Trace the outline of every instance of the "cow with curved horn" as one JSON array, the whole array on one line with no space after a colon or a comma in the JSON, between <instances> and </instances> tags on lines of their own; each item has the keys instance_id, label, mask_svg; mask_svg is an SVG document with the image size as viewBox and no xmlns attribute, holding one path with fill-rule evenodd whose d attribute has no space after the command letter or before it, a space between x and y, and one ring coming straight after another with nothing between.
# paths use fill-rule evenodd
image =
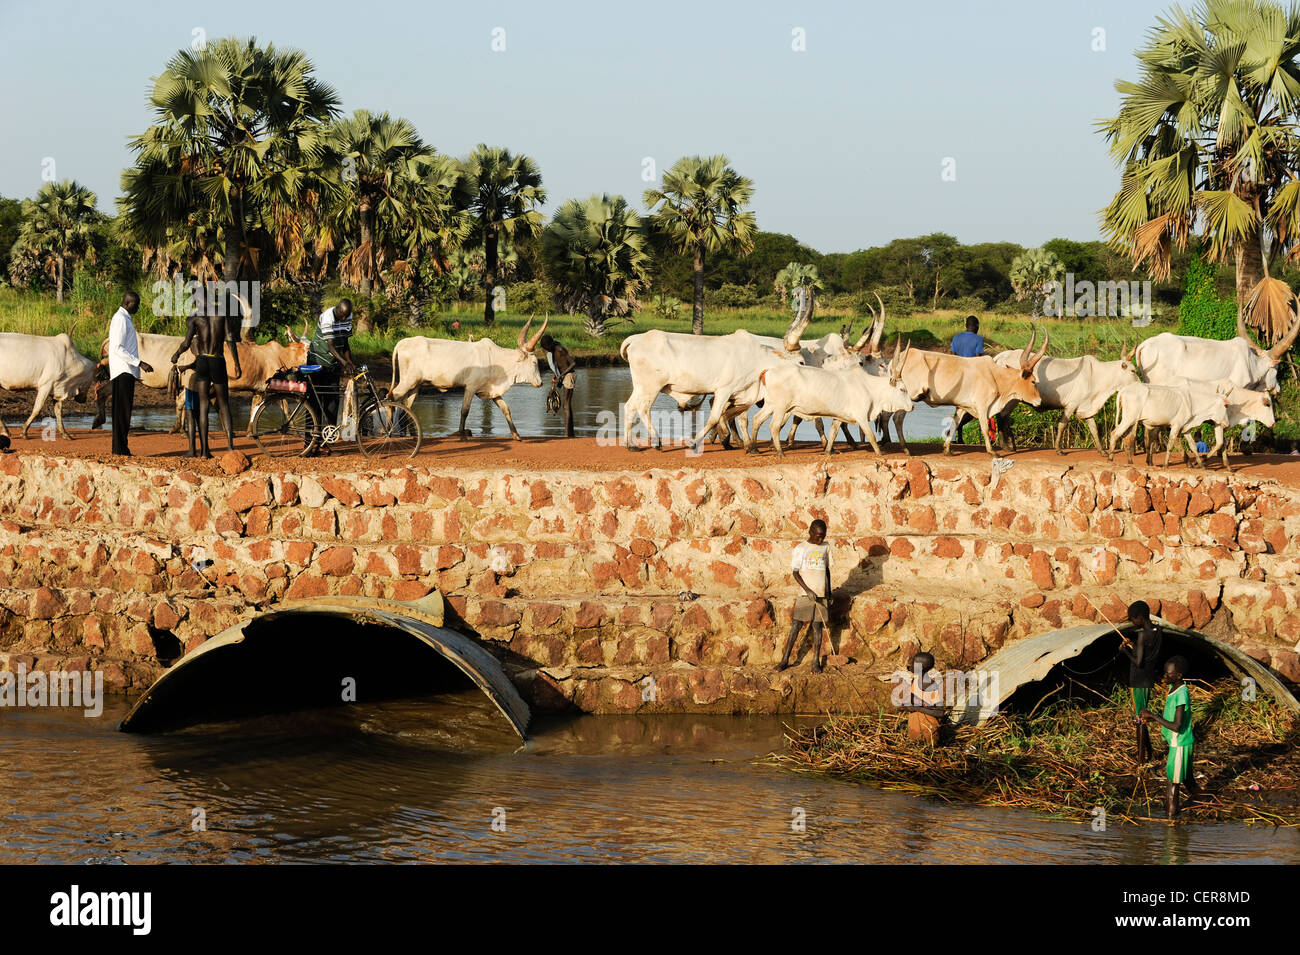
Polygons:
<instances>
[{"instance_id":1,"label":"cow with curved horn","mask_svg":"<svg viewBox=\"0 0 1300 955\"><path fill-rule=\"evenodd\" d=\"M1111 396L1127 385L1139 381L1133 362L1133 350L1129 350L1125 341L1121 348L1121 358L1115 361L1101 361L1091 356L1068 358L1043 357L1037 366L1035 379L1041 400L1040 409L1061 409L1063 413L1056 431L1054 446L1058 454L1066 454L1061 442L1069 419L1076 417L1084 421L1097 451L1106 452L1098 432L1096 418ZM1017 401L1011 401L997 413L999 447L1016 449L1010 414ZM994 357L995 364L1012 369L1021 363L1022 354L1014 350L1006 350Z\"/></svg>"},{"instance_id":2,"label":"cow with curved horn","mask_svg":"<svg viewBox=\"0 0 1300 955\"><path fill-rule=\"evenodd\" d=\"M628 336L620 347L620 354L628 363L632 377L632 392L625 403L626 412L622 438L625 445L636 450L630 434L638 419L645 425L652 446L662 447L660 436L651 415L651 407L658 394L668 394L682 411L699 404L702 396L712 396L708 422L689 442L697 451L705 438L716 429L725 432L724 445L729 446L729 424L735 419L744 432L741 440L750 443L744 414L758 398L758 377L766 369L787 362L803 363L804 356L801 337L812 318L812 299L810 295L782 339L757 336L743 329L723 336L704 336L653 330Z\"/></svg>"},{"instance_id":3,"label":"cow with curved horn","mask_svg":"<svg viewBox=\"0 0 1300 955\"><path fill-rule=\"evenodd\" d=\"M440 392L455 388L464 388L458 436L463 440L471 436L465 425L472 399L477 397L482 401L492 400L503 414L514 440L522 440L503 395L515 384L542 387L539 363L535 350L549 323L549 315L531 339L527 336L533 320L531 315L519 333L516 348L503 347L488 339L473 342L414 336L400 340L393 349L390 395L394 401L405 401L407 408L412 408L422 386L434 387Z\"/></svg>"},{"instance_id":4,"label":"cow with curved horn","mask_svg":"<svg viewBox=\"0 0 1300 955\"><path fill-rule=\"evenodd\" d=\"M1035 381L1035 369L1045 356L1050 337L1046 333L1043 345L1037 352L1032 351L1037 332L1034 328L1029 342L1020 353L1016 368L999 365L990 356L964 357L943 353L910 350L906 357L902 374L904 389L911 399L920 398L932 406L955 406L955 421L964 413L970 414L979 423L986 450L995 457L1000 457L991 444L988 427L989 419L1012 401L1021 401L1037 408L1041 400ZM892 419L904 454L911 454L903 438L903 412L896 412ZM950 454L951 443L957 431L955 427L945 435L944 454Z\"/></svg>"},{"instance_id":5,"label":"cow with curved horn","mask_svg":"<svg viewBox=\"0 0 1300 955\"><path fill-rule=\"evenodd\" d=\"M1162 333L1144 341L1137 347L1134 357L1137 369L1149 383L1161 384L1176 378L1185 378L1197 381L1210 381L1226 378L1239 387L1276 394L1280 391L1276 367L1293 345L1300 334L1300 319L1292 305L1292 322L1289 331L1276 343L1268 349L1261 348L1251 339L1239 312L1237 337L1226 341Z\"/></svg>"}]
</instances>

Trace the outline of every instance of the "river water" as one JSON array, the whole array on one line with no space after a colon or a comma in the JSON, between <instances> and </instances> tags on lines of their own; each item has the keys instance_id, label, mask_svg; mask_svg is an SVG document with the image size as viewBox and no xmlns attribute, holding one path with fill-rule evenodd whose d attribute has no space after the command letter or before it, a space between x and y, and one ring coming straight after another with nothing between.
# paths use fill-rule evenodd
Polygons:
<instances>
[{"instance_id":1,"label":"river water","mask_svg":"<svg viewBox=\"0 0 1300 955\"><path fill-rule=\"evenodd\" d=\"M591 437L603 432L614 436L622 433L622 404L632 392L630 370L621 366L598 366L578 370L574 398L574 423L577 436ZM546 411L546 397L551 381L547 372L541 390L518 385L505 395L517 428L523 436L559 437L565 433L558 415ZM417 399L415 410L425 436L442 436L457 430L463 392L429 393ZM707 418L707 409L678 415L675 402L661 394L653 406L657 429L666 438L698 430ZM910 440L936 439L942 432L944 420L953 414L952 407L931 407L919 403L905 420L905 436ZM503 436L510 434L503 415L494 404L473 399L466 426L478 435ZM133 416L133 427L155 430L170 430L175 415L163 408L137 408ZM247 399L237 398L232 409L237 434L247 429L250 405ZM67 413L64 420L70 428L89 428L92 415ZM796 436L801 440L815 440L817 436L812 423L802 423ZM210 427L219 431L219 423L215 411L210 417ZM65 410L78 408L70 403Z\"/></svg>"},{"instance_id":2,"label":"river water","mask_svg":"<svg viewBox=\"0 0 1300 955\"><path fill-rule=\"evenodd\" d=\"M406 700L264 717L148 737L117 732L126 705L111 701L98 719L67 709L0 709L0 863L500 861L1066 863L1300 862L1300 832L1238 825L1116 826L1096 833L1086 824L1046 820L1022 812L947 805L935 800L789 772L761 760L783 746L784 720L775 717L595 716L540 720L522 746L477 690L434 699Z\"/></svg>"}]
</instances>

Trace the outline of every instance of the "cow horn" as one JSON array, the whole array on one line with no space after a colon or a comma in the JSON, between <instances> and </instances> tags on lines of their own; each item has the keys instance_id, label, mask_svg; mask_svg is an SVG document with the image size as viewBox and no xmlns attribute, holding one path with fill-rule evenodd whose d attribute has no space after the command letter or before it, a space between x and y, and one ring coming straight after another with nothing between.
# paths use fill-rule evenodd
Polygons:
<instances>
[{"instance_id":1,"label":"cow horn","mask_svg":"<svg viewBox=\"0 0 1300 955\"><path fill-rule=\"evenodd\" d=\"M879 351L879 344L885 327L886 317L886 310L883 301L877 292L873 292L880 307L880 312L876 322L871 343L871 349L873 353Z\"/></svg>"},{"instance_id":2,"label":"cow horn","mask_svg":"<svg viewBox=\"0 0 1300 955\"><path fill-rule=\"evenodd\" d=\"M800 339L804 331L810 323L814 306L814 295L812 289L807 289L805 295L804 302L784 337L784 347L789 352L798 352L800 348Z\"/></svg>"},{"instance_id":3,"label":"cow horn","mask_svg":"<svg viewBox=\"0 0 1300 955\"><path fill-rule=\"evenodd\" d=\"M526 351L528 350L526 343L526 337L530 327L534 316L529 316L525 324L521 329L518 335L518 347Z\"/></svg>"},{"instance_id":4,"label":"cow horn","mask_svg":"<svg viewBox=\"0 0 1300 955\"><path fill-rule=\"evenodd\" d=\"M524 347L525 352L532 353L536 347L538 342L545 333L549 322L549 314L545 317L542 325L534 336L530 339Z\"/></svg>"},{"instance_id":5,"label":"cow horn","mask_svg":"<svg viewBox=\"0 0 1300 955\"><path fill-rule=\"evenodd\" d=\"M1044 341L1039 351L1035 353L1027 368L1031 370L1038 364L1045 355L1049 345L1050 337L1050 332L1045 329L1045 334Z\"/></svg>"},{"instance_id":6,"label":"cow horn","mask_svg":"<svg viewBox=\"0 0 1300 955\"><path fill-rule=\"evenodd\" d=\"M1293 320L1289 331L1265 353L1275 362L1280 361L1295 342L1298 334L1300 334L1300 318L1293 305L1292 310Z\"/></svg>"},{"instance_id":7,"label":"cow horn","mask_svg":"<svg viewBox=\"0 0 1300 955\"><path fill-rule=\"evenodd\" d=\"M1031 339L1024 348L1021 355L1020 363L1023 368L1029 367L1027 363L1029 362L1036 337L1036 327L1031 325Z\"/></svg>"}]
</instances>

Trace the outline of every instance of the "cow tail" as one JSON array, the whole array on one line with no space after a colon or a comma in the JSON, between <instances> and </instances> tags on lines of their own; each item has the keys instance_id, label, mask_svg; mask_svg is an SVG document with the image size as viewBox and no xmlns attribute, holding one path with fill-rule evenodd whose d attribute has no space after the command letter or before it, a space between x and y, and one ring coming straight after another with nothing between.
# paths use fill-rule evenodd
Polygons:
<instances>
[{"instance_id":1,"label":"cow tail","mask_svg":"<svg viewBox=\"0 0 1300 955\"><path fill-rule=\"evenodd\" d=\"M624 339L620 346L619 352L621 357L627 362L627 350L632 336L629 337Z\"/></svg>"},{"instance_id":2,"label":"cow tail","mask_svg":"<svg viewBox=\"0 0 1300 955\"><path fill-rule=\"evenodd\" d=\"M387 397L392 400L397 400L393 398L398 378L398 349L402 343L400 339L394 346L391 356L391 375L390 386Z\"/></svg>"}]
</instances>

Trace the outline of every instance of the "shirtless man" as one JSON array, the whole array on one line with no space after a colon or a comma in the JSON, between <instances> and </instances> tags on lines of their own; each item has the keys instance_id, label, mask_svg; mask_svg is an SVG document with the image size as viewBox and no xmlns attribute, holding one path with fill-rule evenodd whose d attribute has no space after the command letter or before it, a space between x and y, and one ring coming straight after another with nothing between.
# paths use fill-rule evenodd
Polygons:
<instances>
[{"instance_id":1,"label":"shirtless man","mask_svg":"<svg viewBox=\"0 0 1300 955\"><path fill-rule=\"evenodd\" d=\"M236 340L238 333L237 329L234 337L228 336L229 323L210 295L196 298L196 309L187 320L187 335L172 357L172 365L176 364L183 353L189 350L192 342L196 347L197 357L194 362L193 386L197 394L196 410L200 448L199 457L211 458L208 439L208 407L211 393L215 392L220 420L225 431L229 450L234 450L233 425L228 396L228 376L222 350L223 344L227 346L233 359L235 377L240 378L242 374Z\"/></svg>"}]
</instances>

